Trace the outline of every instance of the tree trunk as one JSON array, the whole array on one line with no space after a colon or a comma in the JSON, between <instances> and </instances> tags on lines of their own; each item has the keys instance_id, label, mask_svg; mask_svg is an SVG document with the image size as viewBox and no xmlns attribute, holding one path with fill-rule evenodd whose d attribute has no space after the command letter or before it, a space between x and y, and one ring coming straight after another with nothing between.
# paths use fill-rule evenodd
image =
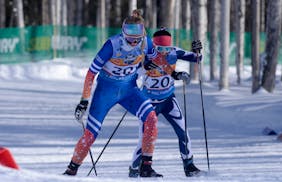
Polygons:
<instances>
[{"instance_id":1,"label":"tree trunk","mask_svg":"<svg viewBox=\"0 0 282 182\"><path fill-rule=\"evenodd\" d=\"M131 15L133 10L136 9L137 9L137 0L130 0L129 3L129 10L128 15Z\"/></svg>"},{"instance_id":2,"label":"tree trunk","mask_svg":"<svg viewBox=\"0 0 282 182\"><path fill-rule=\"evenodd\" d=\"M244 42L245 16L245 0L237 0L236 2L235 0L236 6L236 43L237 47L236 54L236 65L237 79L237 83L240 84L241 84L241 79L243 72L244 53Z\"/></svg>"},{"instance_id":3,"label":"tree trunk","mask_svg":"<svg viewBox=\"0 0 282 182\"><path fill-rule=\"evenodd\" d=\"M265 11L266 13L265 6L265 0L260 0L260 9L261 7L260 16L260 32L264 32L265 30Z\"/></svg>"},{"instance_id":4,"label":"tree trunk","mask_svg":"<svg viewBox=\"0 0 282 182\"><path fill-rule=\"evenodd\" d=\"M5 0L0 0L0 28L4 28L6 24L6 11Z\"/></svg>"},{"instance_id":5,"label":"tree trunk","mask_svg":"<svg viewBox=\"0 0 282 182\"><path fill-rule=\"evenodd\" d=\"M80 26L84 25L83 18L84 5L84 1L80 0L75 1L77 2L77 12L76 25Z\"/></svg>"},{"instance_id":6,"label":"tree trunk","mask_svg":"<svg viewBox=\"0 0 282 182\"><path fill-rule=\"evenodd\" d=\"M281 23L281 0L272 0L268 2L267 13L267 23L266 27L267 35L265 53L266 51L266 59L267 63L264 67L263 72L262 83L262 87L268 91L269 92L273 92L273 91L275 87L276 66L277 68L279 46Z\"/></svg>"},{"instance_id":7,"label":"tree trunk","mask_svg":"<svg viewBox=\"0 0 282 182\"><path fill-rule=\"evenodd\" d=\"M215 80L218 76L217 71L217 61L218 43L218 39L219 23L220 7L219 0L211 0L210 2L211 7L210 9L211 13L210 20L210 33L211 31L210 42L210 79L211 81Z\"/></svg>"},{"instance_id":8,"label":"tree trunk","mask_svg":"<svg viewBox=\"0 0 282 182\"><path fill-rule=\"evenodd\" d=\"M24 26L24 17L23 8L23 4L22 0L16 0L12 1L14 2L14 7L15 7L17 12L17 16L16 21L17 19L17 25L19 28L23 28Z\"/></svg>"},{"instance_id":9,"label":"tree trunk","mask_svg":"<svg viewBox=\"0 0 282 182\"><path fill-rule=\"evenodd\" d=\"M260 16L259 15L260 11L259 6L260 8L260 0L252 0L252 17L253 21L252 28L252 93L255 93L260 87L260 69L259 50L259 42L260 44L259 30L260 26L259 25L259 20Z\"/></svg>"},{"instance_id":10,"label":"tree trunk","mask_svg":"<svg viewBox=\"0 0 282 182\"><path fill-rule=\"evenodd\" d=\"M113 26L111 27L121 27L122 19L121 21L122 16L121 9L121 0L113 0L115 1L111 1L111 13L112 11L110 18L109 16L110 20L110 24Z\"/></svg>"},{"instance_id":11,"label":"tree trunk","mask_svg":"<svg viewBox=\"0 0 282 182\"><path fill-rule=\"evenodd\" d=\"M76 23L76 8L77 6L75 1L77 0L69 0L67 4L68 10L68 18L67 16L68 21L68 25L75 25Z\"/></svg>"},{"instance_id":12,"label":"tree trunk","mask_svg":"<svg viewBox=\"0 0 282 182\"><path fill-rule=\"evenodd\" d=\"M105 0L99 0L98 3L99 1L98 8L96 14L97 27L101 27L104 28L105 26L105 10L106 6L105 4Z\"/></svg>"},{"instance_id":13,"label":"tree trunk","mask_svg":"<svg viewBox=\"0 0 282 182\"><path fill-rule=\"evenodd\" d=\"M50 0L42 0L42 24L45 25L50 25L51 23L51 4Z\"/></svg>"},{"instance_id":14,"label":"tree trunk","mask_svg":"<svg viewBox=\"0 0 282 182\"><path fill-rule=\"evenodd\" d=\"M181 26L183 29L190 30L191 28L191 22L190 24L191 16L190 1L191 0L182 0L181 13L181 17L182 15L181 19L182 21Z\"/></svg>"},{"instance_id":15,"label":"tree trunk","mask_svg":"<svg viewBox=\"0 0 282 182\"><path fill-rule=\"evenodd\" d=\"M62 11L59 13L63 14L61 16L61 25L66 26L67 26L67 2L66 1L68 0L62 0L62 6L61 4L62 8Z\"/></svg>"},{"instance_id":16,"label":"tree trunk","mask_svg":"<svg viewBox=\"0 0 282 182\"><path fill-rule=\"evenodd\" d=\"M157 26L157 0L146 0L145 17L145 26L149 28L156 28Z\"/></svg>"},{"instance_id":17,"label":"tree trunk","mask_svg":"<svg viewBox=\"0 0 282 182\"><path fill-rule=\"evenodd\" d=\"M61 9L61 0L51 0L51 17L52 25L60 25L61 13L60 15Z\"/></svg>"},{"instance_id":18,"label":"tree trunk","mask_svg":"<svg viewBox=\"0 0 282 182\"><path fill-rule=\"evenodd\" d=\"M229 45L230 25L230 1L222 0L221 1L221 17L220 36L221 41L220 46L220 73L219 88L220 90L225 89L229 89Z\"/></svg>"},{"instance_id":19,"label":"tree trunk","mask_svg":"<svg viewBox=\"0 0 282 182\"><path fill-rule=\"evenodd\" d=\"M192 18L192 26L193 36L193 40L199 40L201 41L203 45L203 49L201 53L204 54L205 47L204 46L206 41L207 25L207 1L205 0L192 0L192 2L191 6L192 10L191 11L193 15ZM191 63L190 66L190 72L192 80L197 81L195 80L199 80L199 76L198 65ZM203 60L201 63L203 68Z\"/></svg>"},{"instance_id":20,"label":"tree trunk","mask_svg":"<svg viewBox=\"0 0 282 182\"><path fill-rule=\"evenodd\" d=\"M173 16L175 12L174 13L175 7L175 1L177 0L165 0L161 1L160 2L160 11L159 22L158 26L160 27L163 26L169 28L174 28L174 23Z\"/></svg>"},{"instance_id":21,"label":"tree trunk","mask_svg":"<svg viewBox=\"0 0 282 182\"><path fill-rule=\"evenodd\" d=\"M175 7L173 16L174 22L174 29L179 29L180 27L181 10L180 0L176 0L175 3Z\"/></svg>"}]
</instances>

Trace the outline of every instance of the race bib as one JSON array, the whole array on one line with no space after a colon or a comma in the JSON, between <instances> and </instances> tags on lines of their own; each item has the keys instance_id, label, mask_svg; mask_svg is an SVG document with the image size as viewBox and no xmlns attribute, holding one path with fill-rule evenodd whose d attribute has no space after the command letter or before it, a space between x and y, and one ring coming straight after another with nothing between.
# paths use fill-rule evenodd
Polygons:
<instances>
[{"instance_id":1,"label":"race bib","mask_svg":"<svg viewBox=\"0 0 282 182\"><path fill-rule=\"evenodd\" d=\"M170 87L173 83L173 79L168 75L163 75L165 76L153 77L149 77L145 78L145 85L147 89L152 90L164 90Z\"/></svg>"}]
</instances>

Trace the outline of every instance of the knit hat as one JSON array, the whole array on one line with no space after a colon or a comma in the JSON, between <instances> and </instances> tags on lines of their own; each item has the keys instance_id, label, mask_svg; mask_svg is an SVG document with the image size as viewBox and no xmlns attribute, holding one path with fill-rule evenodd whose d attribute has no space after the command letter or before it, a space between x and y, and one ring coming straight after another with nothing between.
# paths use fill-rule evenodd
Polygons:
<instances>
[{"instance_id":1,"label":"knit hat","mask_svg":"<svg viewBox=\"0 0 282 182\"><path fill-rule=\"evenodd\" d=\"M153 35L153 43L158 46L171 46L172 42L171 34L164 28L162 27L160 30L156 31Z\"/></svg>"}]
</instances>

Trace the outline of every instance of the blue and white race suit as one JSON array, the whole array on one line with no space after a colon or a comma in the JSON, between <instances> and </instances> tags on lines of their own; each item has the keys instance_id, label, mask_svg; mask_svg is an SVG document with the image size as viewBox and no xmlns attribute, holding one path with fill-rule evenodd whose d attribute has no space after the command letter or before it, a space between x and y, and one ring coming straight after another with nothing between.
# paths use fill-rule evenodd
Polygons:
<instances>
[{"instance_id":1,"label":"blue and white race suit","mask_svg":"<svg viewBox=\"0 0 282 182\"><path fill-rule=\"evenodd\" d=\"M143 78L142 91L146 96L152 99L152 103L157 115L162 114L171 125L173 128L178 138L179 145L179 149L182 159L186 159L192 157L191 143L188 131L185 135L185 123L183 115L180 107L176 98L174 94L175 87L174 86L174 79L170 75L165 72L165 67L169 64L174 70L178 58L179 59L191 62L197 62L197 58L195 53L186 51L176 47L169 54L165 56L159 53L151 60L162 69L158 69L148 70ZM139 165L141 160L141 147L143 131L143 123L140 122L139 133L139 141L133 155L131 167L136 169Z\"/></svg>"},{"instance_id":2,"label":"blue and white race suit","mask_svg":"<svg viewBox=\"0 0 282 182\"><path fill-rule=\"evenodd\" d=\"M151 102L138 88L136 84L137 74L137 69L140 67L143 60L143 55L146 55L150 59L156 56L151 39L146 37L136 46L131 46L126 43L121 33L109 38L95 57L89 69L92 73L96 74L99 73L97 80L97 84L92 99L87 122L86 128L92 132L96 138L101 128L104 119L109 110L116 104L119 104L131 113L137 116L140 120L144 122L147 116L153 109Z\"/></svg>"}]
</instances>

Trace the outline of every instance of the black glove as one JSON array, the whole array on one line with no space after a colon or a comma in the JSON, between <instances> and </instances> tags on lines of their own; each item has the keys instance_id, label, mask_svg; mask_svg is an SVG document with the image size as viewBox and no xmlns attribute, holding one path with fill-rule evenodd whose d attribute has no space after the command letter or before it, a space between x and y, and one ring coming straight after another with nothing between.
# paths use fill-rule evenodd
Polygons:
<instances>
[{"instance_id":1,"label":"black glove","mask_svg":"<svg viewBox=\"0 0 282 182\"><path fill-rule=\"evenodd\" d=\"M186 72L179 72L173 71L171 75L175 80L182 80L187 84L191 83L190 82L190 75Z\"/></svg>"},{"instance_id":2,"label":"black glove","mask_svg":"<svg viewBox=\"0 0 282 182\"><path fill-rule=\"evenodd\" d=\"M197 41L193 41L192 44L192 51L196 53L200 53L200 52L202 48L202 44L200 40L195 40Z\"/></svg>"},{"instance_id":3,"label":"black glove","mask_svg":"<svg viewBox=\"0 0 282 182\"><path fill-rule=\"evenodd\" d=\"M151 61L149 61L145 64L144 65L144 69L146 70L150 70L159 68L158 65L157 65Z\"/></svg>"},{"instance_id":4,"label":"black glove","mask_svg":"<svg viewBox=\"0 0 282 182\"><path fill-rule=\"evenodd\" d=\"M82 118L86 110L87 110L88 102L87 100L81 100L79 104L77 106L75 110L75 114L74 112L75 118L78 120L76 121L81 121Z\"/></svg>"}]
</instances>

